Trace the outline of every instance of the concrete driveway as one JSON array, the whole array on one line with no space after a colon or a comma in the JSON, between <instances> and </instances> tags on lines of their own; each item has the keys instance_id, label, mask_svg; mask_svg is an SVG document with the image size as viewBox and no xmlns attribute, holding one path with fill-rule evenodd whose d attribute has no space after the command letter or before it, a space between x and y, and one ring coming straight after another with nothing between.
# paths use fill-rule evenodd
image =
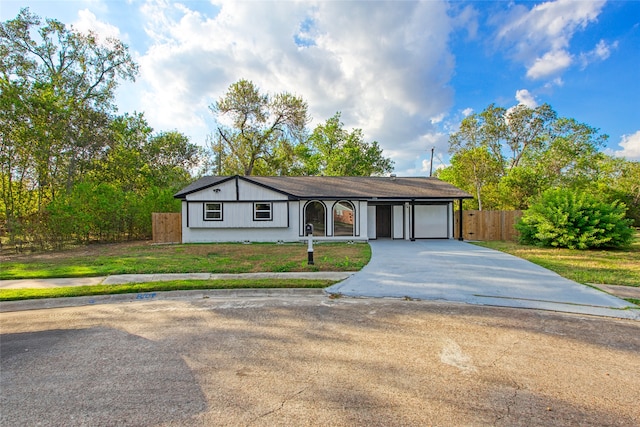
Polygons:
<instances>
[{"instance_id":1,"label":"concrete driveway","mask_svg":"<svg viewBox=\"0 0 640 427\"><path fill-rule=\"evenodd\" d=\"M359 297L391 297L427 300L441 300L483 305L540 309L634 319L640 319L638 307L624 300L562 277L555 273L530 262L501 252L454 240L425 240L412 242L395 240L371 241L372 255L371 262L359 272L342 282L327 288L328 293Z\"/></svg>"}]
</instances>

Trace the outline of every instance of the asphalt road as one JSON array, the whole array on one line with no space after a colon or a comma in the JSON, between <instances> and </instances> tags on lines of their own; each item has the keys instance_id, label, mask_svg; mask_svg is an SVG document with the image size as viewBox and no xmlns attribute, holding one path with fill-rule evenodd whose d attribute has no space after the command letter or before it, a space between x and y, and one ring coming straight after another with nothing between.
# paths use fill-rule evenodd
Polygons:
<instances>
[{"instance_id":1,"label":"asphalt road","mask_svg":"<svg viewBox=\"0 0 640 427\"><path fill-rule=\"evenodd\" d=\"M533 310L477 306L456 303L389 299L330 298L317 290L268 296L220 297L215 293L186 293L173 299L128 301L97 305L0 313L0 389L0 426L129 426L213 426L341 425L542 426L640 426L640 321Z\"/></svg>"}]
</instances>

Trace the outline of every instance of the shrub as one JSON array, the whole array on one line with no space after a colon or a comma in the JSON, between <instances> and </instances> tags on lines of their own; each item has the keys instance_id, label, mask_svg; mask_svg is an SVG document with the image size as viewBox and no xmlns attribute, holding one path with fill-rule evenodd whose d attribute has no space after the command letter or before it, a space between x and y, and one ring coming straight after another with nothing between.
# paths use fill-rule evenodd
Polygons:
<instances>
[{"instance_id":1,"label":"shrub","mask_svg":"<svg viewBox=\"0 0 640 427\"><path fill-rule=\"evenodd\" d=\"M628 245L633 239L634 232L630 225L632 221L625 218L626 206L620 202L608 203L588 193L582 193L566 189L552 189L544 192L541 196L523 215L516 227L520 233L520 243L551 247L561 247L573 249L601 248L605 247L612 248Z\"/></svg>"}]
</instances>

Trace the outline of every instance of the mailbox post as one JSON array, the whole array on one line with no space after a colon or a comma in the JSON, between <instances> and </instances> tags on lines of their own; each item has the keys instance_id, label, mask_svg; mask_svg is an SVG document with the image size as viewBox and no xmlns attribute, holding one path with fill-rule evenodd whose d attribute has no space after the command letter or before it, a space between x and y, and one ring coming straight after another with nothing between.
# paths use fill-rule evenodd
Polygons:
<instances>
[{"instance_id":1,"label":"mailbox post","mask_svg":"<svg viewBox=\"0 0 640 427\"><path fill-rule=\"evenodd\" d=\"M314 265L313 248L313 225L309 223L305 225L305 233L308 238L308 265Z\"/></svg>"}]
</instances>

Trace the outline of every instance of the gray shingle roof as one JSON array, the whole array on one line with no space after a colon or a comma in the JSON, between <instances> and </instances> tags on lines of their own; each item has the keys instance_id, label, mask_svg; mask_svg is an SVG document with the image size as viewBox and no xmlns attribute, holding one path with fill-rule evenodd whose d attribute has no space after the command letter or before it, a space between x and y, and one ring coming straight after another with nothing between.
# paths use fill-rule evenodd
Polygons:
<instances>
[{"instance_id":1,"label":"gray shingle roof","mask_svg":"<svg viewBox=\"0 0 640 427\"><path fill-rule=\"evenodd\" d=\"M419 177L344 177L322 176L240 176L239 179L254 183L285 194L294 199L324 199L328 198L337 199L433 199L472 198L469 194L448 183L435 178ZM222 177L206 176L191 184L175 194L175 198L184 198L189 194L237 177Z\"/></svg>"}]
</instances>

